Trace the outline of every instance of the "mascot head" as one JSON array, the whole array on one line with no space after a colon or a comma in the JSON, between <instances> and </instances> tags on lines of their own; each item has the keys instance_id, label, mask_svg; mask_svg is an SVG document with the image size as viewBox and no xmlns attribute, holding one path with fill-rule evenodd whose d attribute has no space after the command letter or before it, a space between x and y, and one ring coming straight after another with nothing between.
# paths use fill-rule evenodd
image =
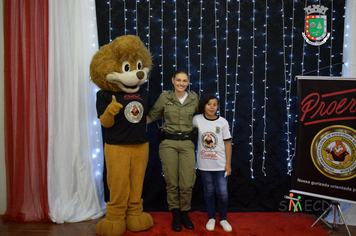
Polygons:
<instances>
[{"instance_id":1,"label":"mascot head","mask_svg":"<svg viewBox=\"0 0 356 236\"><path fill-rule=\"evenodd\" d=\"M346 152L346 148L344 144L341 140L336 140L335 143L336 144L333 148L334 153L338 155L342 154L342 153Z\"/></svg>"},{"instance_id":2,"label":"mascot head","mask_svg":"<svg viewBox=\"0 0 356 236\"><path fill-rule=\"evenodd\" d=\"M115 92L120 92L133 93L137 92L142 84L146 82L152 65L152 56L138 36L130 35L125 35L116 38L114 41L101 47L93 57L90 66L90 73L91 79L100 89Z\"/></svg>"}]
</instances>

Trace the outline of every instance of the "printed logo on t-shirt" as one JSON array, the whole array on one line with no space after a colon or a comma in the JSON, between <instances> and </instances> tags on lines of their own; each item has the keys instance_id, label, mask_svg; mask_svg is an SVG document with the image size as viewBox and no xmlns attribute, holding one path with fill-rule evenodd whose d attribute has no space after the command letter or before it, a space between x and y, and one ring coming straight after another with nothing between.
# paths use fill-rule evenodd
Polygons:
<instances>
[{"instance_id":1,"label":"printed logo on t-shirt","mask_svg":"<svg viewBox=\"0 0 356 236\"><path fill-rule=\"evenodd\" d=\"M125 100L129 100L136 99L136 100L139 99L139 100L143 100L140 96L142 95L140 94L126 94L124 97Z\"/></svg>"},{"instance_id":2,"label":"printed logo on t-shirt","mask_svg":"<svg viewBox=\"0 0 356 236\"><path fill-rule=\"evenodd\" d=\"M214 149L214 148L216 145L216 138L215 134L214 134L210 132L207 132L202 135L203 146L207 149Z\"/></svg>"},{"instance_id":3,"label":"printed logo on t-shirt","mask_svg":"<svg viewBox=\"0 0 356 236\"><path fill-rule=\"evenodd\" d=\"M218 141L216 136L214 133L210 132L206 132L201 136L202 146L203 146L205 150L201 150L201 152L200 154L202 159L210 159L217 160L218 156L217 153L219 152L213 150L216 146Z\"/></svg>"},{"instance_id":4,"label":"printed logo on t-shirt","mask_svg":"<svg viewBox=\"0 0 356 236\"><path fill-rule=\"evenodd\" d=\"M201 159L206 159L217 160L218 158L218 152L216 151L205 150L201 150L200 157L201 155Z\"/></svg>"},{"instance_id":5,"label":"printed logo on t-shirt","mask_svg":"<svg viewBox=\"0 0 356 236\"><path fill-rule=\"evenodd\" d=\"M124 113L127 120L132 123L138 123L142 119L144 111L142 104L136 101L131 101L125 108Z\"/></svg>"},{"instance_id":6,"label":"printed logo on t-shirt","mask_svg":"<svg viewBox=\"0 0 356 236\"><path fill-rule=\"evenodd\" d=\"M216 133L220 133L220 127L217 126L216 129L215 133L216 131Z\"/></svg>"}]
</instances>

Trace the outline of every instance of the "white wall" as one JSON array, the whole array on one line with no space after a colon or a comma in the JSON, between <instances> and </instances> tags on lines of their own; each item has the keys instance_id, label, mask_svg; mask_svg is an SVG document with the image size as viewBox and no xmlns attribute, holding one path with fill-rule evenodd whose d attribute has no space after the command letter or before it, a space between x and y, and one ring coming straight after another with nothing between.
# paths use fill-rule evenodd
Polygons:
<instances>
[{"instance_id":1,"label":"white wall","mask_svg":"<svg viewBox=\"0 0 356 236\"><path fill-rule=\"evenodd\" d=\"M346 3L345 17L344 38L343 61L344 62L343 69L343 77L349 77L356 78L356 45L355 41L356 33L356 17L355 13L356 7L356 0L347 0ZM352 204L341 202L341 209L345 220L347 225L352 226L356 226L356 204ZM330 223L334 223L334 214L332 209L329 213L325 219ZM344 224L340 216L335 217L335 222L338 224Z\"/></svg>"},{"instance_id":2,"label":"white wall","mask_svg":"<svg viewBox=\"0 0 356 236\"><path fill-rule=\"evenodd\" d=\"M355 13L356 5L356 1L347 0L346 3L345 20L344 37L344 41L343 60L345 64L343 66L343 76L346 77L356 77L356 45L354 39L355 41L356 33L356 17Z\"/></svg>"},{"instance_id":3,"label":"white wall","mask_svg":"<svg viewBox=\"0 0 356 236\"><path fill-rule=\"evenodd\" d=\"M4 37L3 30L3 0L1 0L0 7L0 215L4 214L6 210L6 182L5 161L5 157L4 132L4 42L3 35Z\"/></svg>"}]
</instances>

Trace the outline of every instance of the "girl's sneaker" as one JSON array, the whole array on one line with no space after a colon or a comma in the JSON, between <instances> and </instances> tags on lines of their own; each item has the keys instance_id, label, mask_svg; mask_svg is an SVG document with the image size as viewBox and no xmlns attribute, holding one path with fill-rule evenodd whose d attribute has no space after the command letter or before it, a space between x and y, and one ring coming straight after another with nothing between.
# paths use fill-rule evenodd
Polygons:
<instances>
[{"instance_id":1,"label":"girl's sneaker","mask_svg":"<svg viewBox=\"0 0 356 236\"><path fill-rule=\"evenodd\" d=\"M206 225L206 229L209 231L213 231L215 228L215 219L209 219L208 223Z\"/></svg>"},{"instance_id":2,"label":"girl's sneaker","mask_svg":"<svg viewBox=\"0 0 356 236\"><path fill-rule=\"evenodd\" d=\"M229 232L233 231L232 230L232 229L231 225L225 220L222 220L221 222L220 220L220 224L224 230L224 231Z\"/></svg>"}]
</instances>

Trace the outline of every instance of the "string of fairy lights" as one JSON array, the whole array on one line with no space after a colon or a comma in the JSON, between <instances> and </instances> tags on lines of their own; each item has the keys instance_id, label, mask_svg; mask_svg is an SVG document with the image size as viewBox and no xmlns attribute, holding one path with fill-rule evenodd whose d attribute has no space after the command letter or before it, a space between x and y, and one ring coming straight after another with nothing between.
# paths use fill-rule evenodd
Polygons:
<instances>
[{"instance_id":1,"label":"string of fairy lights","mask_svg":"<svg viewBox=\"0 0 356 236\"><path fill-rule=\"evenodd\" d=\"M190 2L191 1L187 0L187 37L186 41L187 57L187 68L189 77L191 77L191 71L190 50L190 33L191 29L190 22L191 22L190 17ZM189 85L189 90L190 88L191 82Z\"/></svg>"},{"instance_id":2,"label":"string of fairy lights","mask_svg":"<svg viewBox=\"0 0 356 236\"><path fill-rule=\"evenodd\" d=\"M140 1L136 1L135 6L135 24L136 36L138 36L138 30L139 32L138 23L138 2Z\"/></svg>"},{"instance_id":3,"label":"string of fairy lights","mask_svg":"<svg viewBox=\"0 0 356 236\"><path fill-rule=\"evenodd\" d=\"M264 12L257 12L256 6L260 9L255 0L250 1L252 9L251 14L251 36L243 39L241 29L241 0L214 0L214 32L211 36L215 51L214 60L215 73L214 75L215 93L219 100L222 96L224 106L219 106L219 113L232 119L228 120L231 125L231 134L234 138L236 119L240 112L236 110L240 84L241 40L250 40L252 46L250 50L252 55L250 75L250 112L249 117L250 121L249 128L250 134L249 138L250 154L249 161L251 178L254 178L254 167L256 160L255 155L261 155L261 171L266 177L267 144L268 138L267 134L268 74L269 65L268 48L269 42L268 38L269 10L270 1L265 0ZM152 50L153 37L151 29L153 20L159 22L160 27L160 51L155 56L159 58L159 64L155 67L159 67L161 91L164 91L164 78L168 76L163 73L165 67L178 67L178 53L185 53L186 63L188 74L191 78L191 68L197 68L198 94L200 99L204 91L204 82L202 76L208 54L203 48L204 37L208 37L205 31L205 22L211 19L203 18L208 1L201 0L193 6L190 0L178 4L177 0L145 1L135 1L135 19L128 19L127 15L129 3L127 0L121 0L123 8L112 9L112 0L107 0L108 10L109 41L112 42L112 17L114 11L122 11L124 20L123 29L126 35L129 31L127 22L134 20L134 27L136 35L140 35L140 30L145 30L147 39L147 49ZM280 0L281 7L282 39L283 47L280 54L283 58L283 64L284 87L281 88L284 94L285 124L286 156L287 174L291 175L293 169L292 165L295 152L295 138L294 145L291 141L292 133L291 127L292 85L294 83L294 39L296 30L295 25L295 4L301 1L295 0L288 4L292 6L290 19L286 17L285 1ZM264 69L262 82L263 86L263 94L262 117L257 117L256 106L256 90L257 78L256 72L261 70L257 65L255 59L262 55L264 59ZM185 50L181 50L178 46L182 40L178 34L179 26L178 22L180 18L178 7L185 5L187 16L186 20L187 34L184 44ZM173 39L174 46L174 65L165 64L165 56L164 41ZM167 21L164 11L166 5L173 6L173 19L174 35L171 39L166 35L165 28L172 23ZM334 57L333 46L334 16L333 0L331 0L331 29L330 56L329 60L330 66L330 74L332 74L332 65ZM264 14L264 30L263 34L257 34L256 14ZM255 134L261 126L255 122L262 122L262 133L261 154L257 154L257 141ZM305 71L305 61L307 48L311 46L304 42L302 49L301 64L302 76ZM140 4L146 4L148 9L147 20L139 17ZM231 68L230 46L236 46L236 61ZM319 75L321 62L320 45L315 56L317 60L317 75ZM199 64L194 67L191 59L193 51L197 52ZM236 35L232 36L229 23L236 19ZM199 24L192 24L190 20L194 17L192 7L199 18ZM304 1L305 7L317 3L321 4L321 0ZM263 35L262 53L260 53L257 38ZM224 24L222 24L220 14L220 9L225 9ZM160 7L160 15L153 17L154 9ZM147 25L139 29L139 21L145 21ZM197 43L192 45L192 36L197 36ZM220 56L224 50L225 60L219 60ZM219 70L221 63L225 63L224 70ZM191 29L195 29L200 33L193 35ZM234 77L230 75L232 68L235 72ZM230 12L230 6L234 6L234 12ZM232 92L234 93L233 100L229 99ZM231 39L235 38L235 42L230 45ZM221 75L225 76L224 81L220 80ZM226 27L222 34L221 27ZM147 90L151 85L148 80ZM166 16L172 16L170 11ZM221 83L224 83L224 87L220 87ZM292 32L287 35L287 31Z\"/></svg>"},{"instance_id":4,"label":"string of fairy lights","mask_svg":"<svg viewBox=\"0 0 356 236\"><path fill-rule=\"evenodd\" d=\"M268 31L268 11L269 7L268 4L268 0L266 0L265 3L265 23L264 25L265 29L264 38L265 36L264 52L263 50L265 62L264 73L264 81L263 79L264 87L264 94L263 113L263 136L262 140L263 146L262 161L262 165L261 169L265 177L267 175L265 170L266 154L266 135L267 121L266 117L267 109L267 88L268 90L267 81L267 74L268 56L267 52L268 38L267 39Z\"/></svg>"},{"instance_id":5,"label":"string of fairy lights","mask_svg":"<svg viewBox=\"0 0 356 236\"><path fill-rule=\"evenodd\" d=\"M318 62L317 65L317 76L320 76L320 62L321 64L320 55L320 51L321 53L320 48L320 44L318 47L317 59L318 57L317 62ZM321 4L321 0L319 0L319 6Z\"/></svg>"},{"instance_id":6,"label":"string of fairy lights","mask_svg":"<svg viewBox=\"0 0 356 236\"><path fill-rule=\"evenodd\" d=\"M218 8L217 7L218 3L219 2L215 1L214 2L215 11L214 9L215 25L214 38L215 46L215 59L216 77L216 95L218 99L219 100L220 100L219 95L219 68L218 51L218 37L219 21L217 17ZM217 112L219 115L219 108ZM219 107L221 107L220 105Z\"/></svg>"},{"instance_id":7,"label":"string of fairy lights","mask_svg":"<svg viewBox=\"0 0 356 236\"><path fill-rule=\"evenodd\" d=\"M292 68L293 62L292 64L293 59L292 55L293 37L293 22L291 28L292 35L291 38L291 49L290 54L287 53L286 48L287 50L286 39L286 32L285 32L288 27L285 24L285 12L284 3L282 3L282 12L283 30L283 34L284 38L283 41L283 50L284 66L285 64L284 71L285 69L284 73L285 79L284 77L285 85L284 89L285 95L285 99L284 97L285 102L286 112L286 132L285 132L287 139L287 150L286 148L287 156L287 170L289 169L291 162L291 148L290 137L291 131L290 133L291 107L291 99L292 89L291 87L292 83L291 79L292 73ZM287 58L288 54L291 58L289 70L287 68ZM293 2L293 11L294 9L294 0ZM294 16L294 10L293 12L293 16ZM294 18L292 20L294 23Z\"/></svg>"},{"instance_id":8,"label":"string of fairy lights","mask_svg":"<svg viewBox=\"0 0 356 236\"><path fill-rule=\"evenodd\" d=\"M286 118L285 125L286 123L286 128L285 135L286 133L287 150L286 148L287 156L287 174L291 175L293 169L292 164L295 153L296 139L294 141L294 146L291 142L291 114L292 92L293 73L294 59L294 38L295 24L294 26L295 20L295 3L293 0L292 7L292 15L289 19L291 23L290 29L291 33L289 47L286 43L286 38L287 36L286 31L288 28L286 25L285 10L283 2L282 5L282 9L283 35L283 49L284 69L284 80L285 84L284 89L285 96ZM289 53L285 50L288 48L289 49ZM287 64L287 59L289 56L289 61ZM295 152L292 154L292 150ZM289 68L287 67L289 64Z\"/></svg>"},{"instance_id":9,"label":"string of fairy lights","mask_svg":"<svg viewBox=\"0 0 356 236\"><path fill-rule=\"evenodd\" d=\"M302 60L301 64L302 68L302 75L304 74L305 70L305 63L306 47L307 43L308 42L304 41L304 45L302 51ZM304 8L308 7L307 6L307 1L305 1ZM306 29L304 24L304 28L303 32L305 32ZM305 18L306 14L306 12L304 15Z\"/></svg>"},{"instance_id":10,"label":"string of fairy lights","mask_svg":"<svg viewBox=\"0 0 356 236\"><path fill-rule=\"evenodd\" d=\"M252 36L250 37L252 41L252 68L250 72L251 76L251 113L250 132L251 132L249 145L251 146L250 156L251 156L250 160L250 164L251 178L254 178L254 171L253 166L255 157L254 154L254 123L255 119L254 115L255 107L254 108L255 100L255 51L256 47L255 42L255 35L256 31L255 20L256 8L255 1L253 0L253 7L252 30Z\"/></svg>"},{"instance_id":11,"label":"string of fairy lights","mask_svg":"<svg viewBox=\"0 0 356 236\"><path fill-rule=\"evenodd\" d=\"M233 115L231 129L231 136L234 137L234 129L236 122L236 118L235 120L236 115L236 111L235 107L237 99L237 95L239 92L239 86L238 79L239 73L240 64L239 66L240 48L240 38L241 40L240 33L241 11L241 2L239 1L237 1L238 6L237 13L237 30L236 28L237 33L236 54L236 61L235 70L234 93L234 99L232 103L234 108L232 110ZM232 139L232 144L233 146L234 142Z\"/></svg>"},{"instance_id":12,"label":"string of fairy lights","mask_svg":"<svg viewBox=\"0 0 356 236\"><path fill-rule=\"evenodd\" d=\"M126 35L127 32L127 11L126 2L127 1L123 0L124 8L123 6L124 18L124 31Z\"/></svg>"},{"instance_id":13,"label":"string of fairy lights","mask_svg":"<svg viewBox=\"0 0 356 236\"><path fill-rule=\"evenodd\" d=\"M148 17L147 21L148 23L146 29L147 27L147 33L146 38L147 36L147 47L150 52L151 50L150 37L151 33L150 28L151 30L151 20L152 16L151 15L151 11L152 9L150 4L152 3L149 0L148 2ZM149 89L149 86L148 87Z\"/></svg>"},{"instance_id":14,"label":"string of fairy lights","mask_svg":"<svg viewBox=\"0 0 356 236\"><path fill-rule=\"evenodd\" d=\"M226 94L224 102L225 103L224 116L225 117L227 117L228 105L228 98L227 100L229 93L229 84L228 79L230 76L228 73L228 67L227 69L229 54L229 46L228 42L229 38L229 26L228 22L229 16L229 0L226 0L225 22L225 40L225 56L226 54L225 61L225 88Z\"/></svg>"},{"instance_id":15,"label":"string of fairy lights","mask_svg":"<svg viewBox=\"0 0 356 236\"><path fill-rule=\"evenodd\" d=\"M177 58L178 60L177 53L177 2L174 0L174 9L175 7L174 12L174 54L175 62L173 66L174 69L177 65Z\"/></svg>"},{"instance_id":16,"label":"string of fairy lights","mask_svg":"<svg viewBox=\"0 0 356 236\"><path fill-rule=\"evenodd\" d=\"M146 43L148 51L151 51L150 39L151 39L150 37L151 33L150 28L151 30L151 20L152 16L151 15L151 11L152 9L150 4L152 3L149 0L148 2L148 11L147 28L146 26L147 32L146 36L147 38L147 43ZM150 84L150 80L148 80L147 83L147 89L149 92ZM136 5L136 14L137 12L137 3ZM138 33L138 26L137 27L137 35ZM138 20L135 22L138 24ZM136 18L137 20L137 17Z\"/></svg>"},{"instance_id":17,"label":"string of fairy lights","mask_svg":"<svg viewBox=\"0 0 356 236\"><path fill-rule=\"evenodd\" d=\"M289 134L289 115L288 117L289 111L288 113L289 108L288 103L289 105L288 95L287 83L288 84L287 72L286 65L287 67L286 60L286 40L285 35L286 37L285 28L285 18L284 5L284 1L282 1L282 10L281 8L282 16L282 25L283 45L283 49L282 53L284 62L283 61L284 69L284 88L283 88L285 95L284 99L286 108L286 119L287 119L285 123L286 125L286 134L285 132L287 139L287 150L286 148L287 154L287 162L290 163L289 159L290 159L289 153L290 149Z\"/></svg>"},{"instance_id":18,"label":"string of fairy lights","mask_svg":"<svg viewBox=\"0 0 356 236\"><path fill-rule=\"evenodd\" d=\"M111 1L109 1L107 2L108 6L108 21L109 31L108 29L109 33L109 42L112 42L112 12Z\"/></svg>"},{"instance_id":19,"label":"string of fairy lights","mask_svg":"<svg viewBox=\"0 0 356 236\"><path fill-rule=\"evenodd\" d=\"M199 42L198 46L199 52L199 71L198 69L199 77L199 98L201 98L201 95L203 91L202 88L202 66L204 65L202 61L202 54L203 36L203 9L204 11L203 5L203 1L201 0L200 2L200 6L199 31Z\"/></svg>"},{"instance_id":20,"label":"string of fairy lights","mask_svg":"<svg viewBox=\"0 0 356 236\"><path fill-rule=\"evenodd\" d=\"M161 25L161 47L160 45L161 53L160 55L161 59L161 64L158 66L162 69L160 70L161 78L161 84L162 92L164 91L163 84L164 77L163 73L164 63L164 49L163 45L164 39L164 23L163 25L164 19L164 5L165 1L161 1L161 19L160 17Z\"/></svg>"},{"instance_id":21,"label":"string of fairy lights","mask_svg":"<svg viewBox=\"0 0 356 236\"><path fill-rule=\"evenodd\" d=\"M332 75L333 63L333 59L334 57L332 52L333 40L333 30L334 32L333 23L335 19L334 16L334 9L333 2L332 0L331 9L331 18L330 25L331 23L330 29L331 27L330 36L330 50L329 63L330 67L329 68L329 73L331 77Z\"/></svg>"}]
</instances>

